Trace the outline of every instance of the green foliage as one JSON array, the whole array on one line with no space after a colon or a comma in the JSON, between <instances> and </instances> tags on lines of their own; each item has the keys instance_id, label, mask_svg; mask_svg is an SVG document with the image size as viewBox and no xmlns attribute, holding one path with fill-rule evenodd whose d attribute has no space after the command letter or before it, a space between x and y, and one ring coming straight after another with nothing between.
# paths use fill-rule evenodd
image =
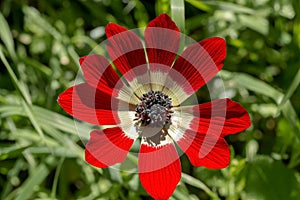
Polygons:
<instances>
[{"instance_id":1,"label":"green foliage","mask_svg":"<svg viewBox=\"0 0 300 200\"><path fill-rule=\"evenodd\" d=\"M245 199L279 199L277 200L286 199L299 199L300 197L299 190L300 186L295 175L293 171L287 168L279 161L275 161L270 158L266 156L257 156L254 160L250 162L245 168L245 172L244 178L246 182L245 193ZM288 187L284 184L288 183Z\"/></svg>"},{"instance_id":2,"label":"green foliage","mask_svg":"<svg viewBox=\"0 0 300 200\"><path fill-rule=\"evenodd\" d=\"M106 169L97 169L84 162L84 143L88 138L88 134L79 136L78 132L88 132L96 127L81 122L75 127L72 119L61 110L56 101L58 94L72 85L79 68L78 57L88 54L97 44L105 39L105 25L110 22L115 22L128 28L143 27L158 14L166 11L175 20L180 29L197 41L212 36L221 36L227 40L227 56L223 70L220 74L224 82L227 95L242 104L250 113L253 125L247 131L226 138L231 147L232 161L228 168L218 171L192 167L187 158L182 156L182 179L171 199L266 199L300 199L300 193L300 143L300 91L299 87L300 23L300 5L298 1L276 0L253 1L247 0L213 1L182 0L145 1L134 0L52 1L3 0L0 4L0 145L0 199L136 199L149 198L139 182L138 175L121 170L137 164L136 157L130 154L125 163ZM198 92L199 100L210 98L204 89ZM212 83L214 91L218 91L216 78ZM221 98L222 94L217 92L217 96Z\"/></svg>"}]
</instances>

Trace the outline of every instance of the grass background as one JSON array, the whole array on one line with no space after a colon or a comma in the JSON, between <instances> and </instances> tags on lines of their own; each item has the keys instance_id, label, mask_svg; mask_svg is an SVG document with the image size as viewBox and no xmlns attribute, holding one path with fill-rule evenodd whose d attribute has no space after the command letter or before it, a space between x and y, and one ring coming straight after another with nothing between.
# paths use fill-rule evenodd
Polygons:
<instances>
[{"instance_id":1,"label":"grass background","mask_svg":"<svg viewBox=\"0 0 300 200\"><path fill-rule=\"evenodd\" d=\"M105 27L108 22L115 22L128 28L145 27L149 21L164 12L171 15L181 29L189 36L198 41L213 36L221 36L227 40L227 56L224 67L220 74L224 81L227 95L239 102L250 112L253 125L247 131L226 138L231 147L232 159L230 167L218 171L192 167L186 156L182 156L182 179L171 199L264 199L269 200L300 199L300 127L299 123L300 109L300 56L300 3L296 0L233 0L227 1L169 0L152 1L148 0L85 0L42 1L20 0L1 0L0 5L0 159L0 199L150 199L138 181L138 175L115 170L124 166L118 164L115 169L97 169L88 165L84 160L83 145L78 135L72 119L58 105L56 101L58 95L72 85L79 68L78 57L86 55L99 43L105 39ZM204 88L197 92L200 103L209 100L208 91ZM218 90L218 80L211 82L216 97L224 95ZM79 122L79 130L89 130L92 126Z\"/></svg>"}]
</instances>

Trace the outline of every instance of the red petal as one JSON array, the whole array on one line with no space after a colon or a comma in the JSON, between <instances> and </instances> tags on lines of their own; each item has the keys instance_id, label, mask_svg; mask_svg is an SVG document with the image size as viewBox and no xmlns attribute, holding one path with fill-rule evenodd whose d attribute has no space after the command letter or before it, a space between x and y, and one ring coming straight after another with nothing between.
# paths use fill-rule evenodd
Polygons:
<instances>
[{"instance_id":1,"label":"red petal","mask_svg":"<svg viewBox=\"0 0 300 200\"><path fill-rule=\"evenodd\" d=\"M230 162L230 151L227 143L224 138L212 136L194 132L188 129L184 134L183 138L180 139L177 143L181 148L187 155L194 166L204 166L211 169L219 169L224 168L228 166Z\"/></svg>"},{"instance_id":2,"label":"red petal","mask_svg":"<svg viewBox=\"0 0 300 200\"><path fill-rule=\"evenodd\" d=\"M106 34L108 39L107 46L109 55L113 61L114 64L119 70L123 75L127 72L136 67L146 64L146 61L144 49L140 40L133 32L129 31L123 27L119 26L120 25L109 23L106 28ZM130 82L134 78L135 74L125 76ZM141 73L147 73L147 67L145 66Z\"/></svg>"},{"instance_id":3,"label":"red petal","mask_svg":"<svg viewBox=\"0 0 300 200\"><path fill-rule=\"evenodd\" d=\"M119 77L116 72L109 63L106 58L100 55L93 54L93 55L86 56L82 57L79 61L84 74L84 77L88 84L95 88L99 88L98 89L107 93L111 95L113 91L113 89L117 89L115 87L117 82L119 81Z\"/></svg>"},{"instance_id":4,"label":"red petal","mask_svg":"<svg viewBox=\"0 0 300 200\"><path fill-rule=\"evenodd\" d=\"M151 67L151 63L157 63L166 65L170 67L174 60L178 51L180 43L180 33L178 28L168 15L162 14L150 22L146 28L145 33L145 40L147 53L149 62Z\"/></svg>"},{"instance_id":5,"label":"red petal","mask_svg":"<svg viewBox=\"0 0 300 200\"><path fill-rule=\"evenodd\" d=\"M181 170L180 161L174 145L173 143L158 147L152 147L142 143L139 155L138 164L140 181L145 189L154 199L167 200L171 196L177 185L180 179L181 175Z\"/></svg>"},{"instance_id":6,"label":"red petal","mask_svg":"<svg viewBox=\"0 0 300 200\"><path fill-rule=\"evenodd\" d=\"M63 92L58 98L58 102L61 107L68 113L74 117L80 120L86 121L86 122L98 125L102 125L115 124L119 123L118 115L117 114L119 102L122 102L114 98L105 93L93 88L87 84L80 84L72 87ZM127 105L128 103L123 102Z\"/></svg>"},{"instance_id":7,"label":"red petal","mask_svg":"<svg viewBox=\"0 0 300 200\"><path fill-rule=\"evenodd\" d=\"M251 121L248 112L239 104L229 99L218 99L211 102L206 103L195 106L192 108L194 111L194 118L192 122L190 127L192 130L196 130L204 134L212 134L223 137L230 134L234 134L243 131L251 126Z\"/></svg>"},{"instance_id":8,"label":"red petal","mask_svg":"<svg viewBox=\"0 0 300 200\"><path fill-rule=\"evenodd\" d=\"M178 84L182 86L188 94L192 94L209 81L217 74L222 67L226 54L226 45L225 40L221 38L216 37L214 38L210 38L202 41L196 44L194 44L188 47L176 61L172 69L174 69L181 73L185 78L187 82L184 80ZM191 85L191 89L188 89L188 85ZM173 75L172 73L168 74L172 77Z\"/></svg>"},{"instance_id":9,"label":"red petal","mask_svg":"<svg viewBox=\"0 0 300 200\"><path fill-rule=\"evenodd\" d=\"M86 146L85 153L85 158L88 163L96 167L101 168L105 168L124 161L125 158L134 141L134 140L124 135L120 128L116 127L117 128L112 128L104 129L103 131L99 130L95 130L91 132L91 136Z\"/></svg>"}]
</instances>

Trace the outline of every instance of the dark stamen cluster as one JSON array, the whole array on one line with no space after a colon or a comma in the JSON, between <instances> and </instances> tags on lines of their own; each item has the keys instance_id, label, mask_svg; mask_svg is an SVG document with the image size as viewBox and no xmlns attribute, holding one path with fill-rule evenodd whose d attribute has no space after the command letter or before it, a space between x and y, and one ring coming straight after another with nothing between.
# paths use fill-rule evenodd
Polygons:
<instances>
[{"instance_id":1,"label":"dark stamen cluster","mask_svg":"<svg viewBox=\"0 0 300 200\"><path fill-rule=\"evenodd\" d=\"M172 99L168 97L169 96L160 91L148 91L150 92L144 94L140 97L141 103L137 105L136 109L135 110L136 112L135 117L137 117L133 120L140 120L142 125L146 126L150 124L155 124L159 126L162 126L170 124L171 116L171 114L174 112L170 109L173 107L172 104Z\"/></svg>"}]
</instances>

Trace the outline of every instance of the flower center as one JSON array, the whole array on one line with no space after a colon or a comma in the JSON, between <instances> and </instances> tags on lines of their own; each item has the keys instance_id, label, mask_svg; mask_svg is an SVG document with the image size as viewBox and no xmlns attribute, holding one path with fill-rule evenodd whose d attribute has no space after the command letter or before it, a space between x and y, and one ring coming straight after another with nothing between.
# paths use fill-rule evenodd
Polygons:
<instances>
[{"instance_id":1,"label":"flower center","mask_svg":"<svg viewBox=\"0 0 300 200\"><path fill-rule=\"evenodd\" d=\"M140 102L135 109L136 113L135 115L136 127L139 134L142 134L142 137L149 145L154 146L158 145L162 141L166 139L166 135L168 135L168 130L171 124L171 118L173 111L171 110L173 106L172 105L172 99L167 95L160 91L152 91L152 90L147 93L143 94L140 98Z\"/></svg>"}]
</instances>

